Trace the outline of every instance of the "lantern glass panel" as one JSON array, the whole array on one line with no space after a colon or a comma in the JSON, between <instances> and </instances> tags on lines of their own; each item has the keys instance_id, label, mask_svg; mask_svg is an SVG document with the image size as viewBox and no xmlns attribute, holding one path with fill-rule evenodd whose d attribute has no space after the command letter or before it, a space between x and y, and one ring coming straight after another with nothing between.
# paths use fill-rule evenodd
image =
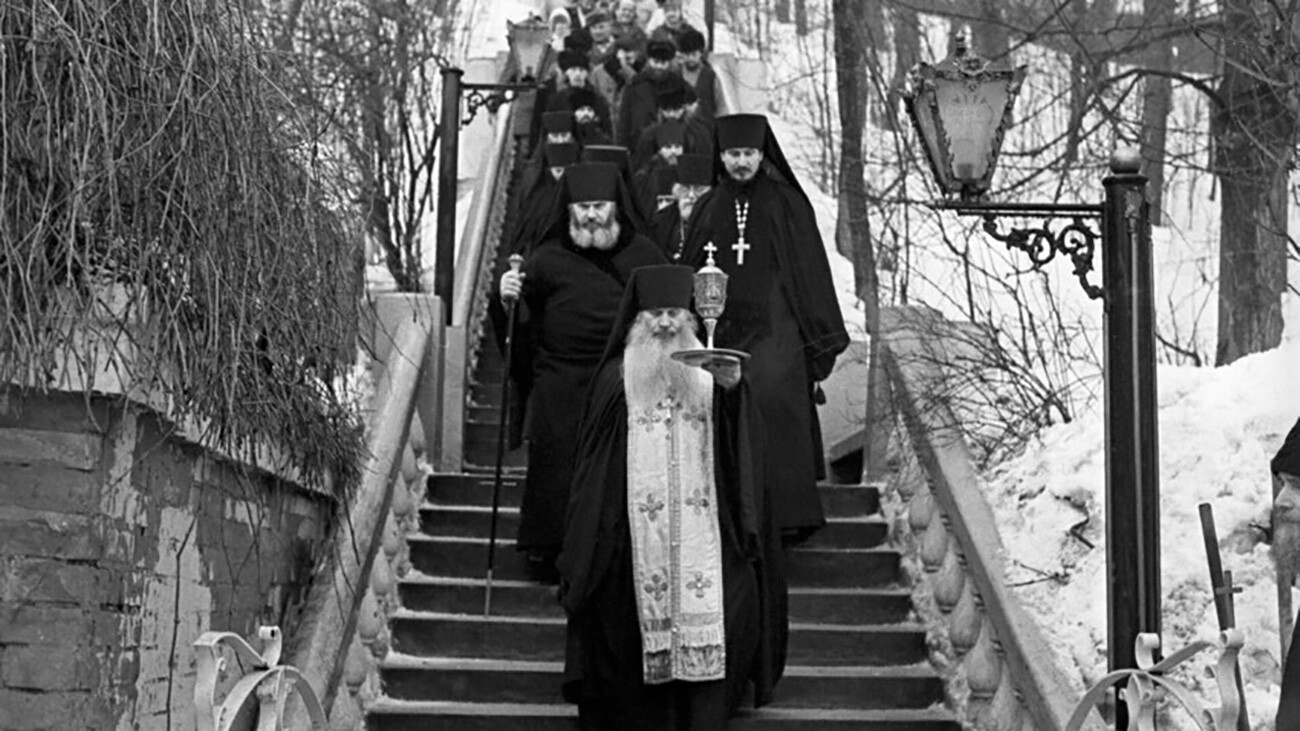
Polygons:
<instances>
[{"instance_id":1,"label":"lantern glass panel","mask_svg":"<svg viewBox=\"0 0 1300 731\"><path fill-rule=\"evenodd\" d=\"M995 141L1010 100L1007 81L997 79L972 81L940 78L935 80L936 103L949 148L950 173L958 188L980 188L991 171Z\"/></svg>"},{"instance_id":2,"label":"lantern glass panel","mask_svg":"<svg viewBox=\"0 0 1300 731\"><path fill-rule=\"evenodd\" d=\"M550 27L540 20L533 19L519 24L508 23L508 40L522 78L536 78L538 73L545 50L550 40L551 34Z\"/></svg>"}]
</instances>

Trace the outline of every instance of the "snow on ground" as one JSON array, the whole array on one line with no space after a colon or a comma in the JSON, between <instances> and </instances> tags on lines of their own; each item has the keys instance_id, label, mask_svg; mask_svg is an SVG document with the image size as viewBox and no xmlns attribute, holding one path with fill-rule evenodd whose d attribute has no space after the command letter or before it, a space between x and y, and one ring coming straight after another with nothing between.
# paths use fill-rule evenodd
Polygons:
<instances>
[{"instance_id":1,"label":"snow on ground","mask_svg":"<svg viewBox=\"0 0 1300 731\"><path fill-rule=\"evenodd\" d=\"M1237 623L1247 637L1241 663L1246 681L1248 706L1255 728L1269 728L1277 703L1280 653L1275 578L1269 553L1250 524L1266 524L1272 494L1268 462L1300 412L1300 390L1293 386L1300 363L1300 343L1291 343L1222 368L1163 367L1159 373L1159 424L1163 614L1163 640L1167 654L1197 639L1215 639L1218 633L1198 515L1200 502L1212 504L1224 564L1245 591L1236 598ZM1046 429L1027 452L993 470L987 488L1007 551L1010 584L1022 584L1016 591L1058 652L1058 663L1082 687L1105 674L1106 613L1104 497L1104 424L1101 409L1093 409L1072 423ZM1203 653L1184 681L1198 679L1204 699L1215 697L1201 670L1213 661L1213 653ZM1079 540L1070 529L1086 520Z\"/></svg>"}]
</instances>

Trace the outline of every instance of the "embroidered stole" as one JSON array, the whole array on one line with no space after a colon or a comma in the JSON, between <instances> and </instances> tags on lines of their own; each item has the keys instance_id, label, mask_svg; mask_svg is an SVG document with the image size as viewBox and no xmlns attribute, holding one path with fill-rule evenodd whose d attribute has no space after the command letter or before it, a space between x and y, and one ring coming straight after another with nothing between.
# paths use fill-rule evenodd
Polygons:
<instances>
[{"instance_id":1,"label":"embroidered stole","mask_svg":"<svg viewBox=\"0 0 1300 731\"><path fill-rule=\"evenodd\" d=\"M709 681L725 677L725 638L720 536L713 455L712 379L705 371L698 371L706 396L702 410L688 411L672 394L651 407L628 413L628 515L632 542L633 570L642 639L644 683L659 684L674 681Z\"/></svg>"}]
</instances>

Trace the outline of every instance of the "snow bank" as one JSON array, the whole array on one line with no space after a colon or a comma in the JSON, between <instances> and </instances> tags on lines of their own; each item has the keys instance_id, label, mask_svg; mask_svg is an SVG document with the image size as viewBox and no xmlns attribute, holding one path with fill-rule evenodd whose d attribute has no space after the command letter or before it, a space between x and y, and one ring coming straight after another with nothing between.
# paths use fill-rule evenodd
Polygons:
<instances>
[{"instance_id":1,"label":"snow bank","mask_svg":"<svg viewBox=\"0 0 1300 731\"><path fill-rule=\"evenodd\" d=\"M1270 728L1277 704L1280 654L1275 577L1267 549L1250 523L1266 523L1272 495L1268 461L1300 413L1300 389L1293 384L1300 367L1300 343L1292 342L1219 369L1163 367L1159 374L1163 642L1168 653L1197 639L1214 639L1218 634L1198 516L1199 503L1212 504L1225 566L1245 591L1236 598L1237 623L1247 637L1241 663L1246 680L1247 701L1254 728ZM1106 673L1106 613L1104 497L1104 421L1100 408L1082 414L1075 422L1046 429L1026 453L1001 465L990 477L988 491L1007 549L1010 584L1022 584L1015 591L1058 650L1058 661L1082 688ZM1204 653L1182 681L1196 683L1202 698L1214 699L1213 683L1201 671L1214 659ZM1188 722L1176 728L1195 728Z\"/></svg>"}]
</instances>

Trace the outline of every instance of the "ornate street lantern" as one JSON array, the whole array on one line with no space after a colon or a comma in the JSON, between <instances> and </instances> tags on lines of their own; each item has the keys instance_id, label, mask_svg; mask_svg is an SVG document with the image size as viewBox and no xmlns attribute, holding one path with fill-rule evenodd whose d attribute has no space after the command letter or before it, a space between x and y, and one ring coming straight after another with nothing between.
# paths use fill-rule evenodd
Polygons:
<instances>
[{"instance_id":1,"label":"ornate street lantern","mask_svg":"<svg viewBox=\"0 0 1300 731\"><path fill-rule=\"evenodd\" d=\"M542 59L552 35L549 25L541 18L535 15L520 23L507 22L509 48L519 70L519 79L535 80L539 72Z\"/></svg>"},{"instance_id":2,"label":"ornate street lantern","mask_svg":"<svg viewBox=\"0 0 1300 731\"><path fill-rule=\"evenodd\" d=\"M1026 73L1024 65L1011 69L992 69L988 61L969 50L964 34L956 38L955 53L936 65L920 62L910 70L903 94L908 112L921 139L929 162L939 185L947 194L958 194L963 201L978 201L989 188L1006 128L1010 122L1013 105Z\"/></svg>"}]
</instances>

